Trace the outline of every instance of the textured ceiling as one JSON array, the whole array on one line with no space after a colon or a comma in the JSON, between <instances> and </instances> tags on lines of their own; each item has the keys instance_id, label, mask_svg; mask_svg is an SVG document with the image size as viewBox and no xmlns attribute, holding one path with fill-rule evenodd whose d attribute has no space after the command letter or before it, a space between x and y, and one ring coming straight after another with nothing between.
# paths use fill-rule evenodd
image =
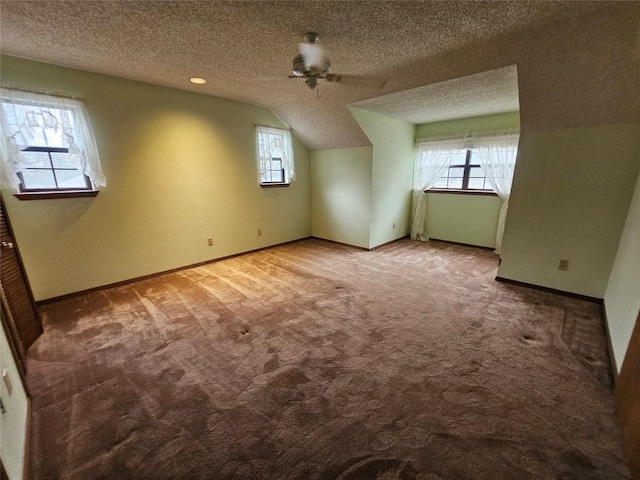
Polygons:
<instances>
[{"instance_id":1,"label":"textured ceiling","mask_svg":"<svg viewBox=\"0 0 640 480\"><path fill-rule=\"evenodd\" d=\"M517 111L519 111L517 69L514 65L489 71L398 92L358 102L354 106L386 115L404 121L417 124L446 120Z\"/></svg>"},{"instance_id":2,"label":"textured ceiling","mask_svg":"<svg viewBox=\"0 0 640 480\"><path fill-rule=\"evenodd\" d=\"M222 2L160 1L0 1L0 49L5 54L267 106L292 128L297 135L311 150L370 144L346 106L364 100L435 83L429 93L451 95L443 81L517 64L519 73L521 58L530 53L525 43L531 33L551 24L587 15L596 16L604 9L617 7L622 21L629 14L610 2L518 1L487 2L357 1ZM299 42L306 31L317 31L329 52L334 72L388 80L382 90L368 85L322 83L318 93L306 89L302 80L287 78ZM450 115L447 99L432 99L425 107L435 110L423 118L435 120ZM208 84L194 87L187 80L194 75L208 78ZM500 88L481 83L486 93L498 97ZM585 36L583 22L575 20L573 28ZM461 115L464 108L457 104L453 115ZM543 52L558 50L552 45L542 47ZM551 36L549 42L564 42L563 38ZM545 33L537 35L541 42L547 42ZM550 112L561 123L559 113ZM468 80L455 80L465 86ZM585 116L573 111L577 119Z\"/></svg>"}]
</instances>

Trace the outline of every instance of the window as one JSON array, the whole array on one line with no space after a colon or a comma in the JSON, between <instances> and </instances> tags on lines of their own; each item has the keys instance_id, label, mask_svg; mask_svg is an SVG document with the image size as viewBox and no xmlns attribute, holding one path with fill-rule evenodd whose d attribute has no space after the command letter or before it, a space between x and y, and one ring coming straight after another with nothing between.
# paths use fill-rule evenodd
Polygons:
<instances>
[{"instance_id":1,"label":"window","mask_svg":"<svg viewBox=\"0 0 640 480\"><path fill-rule=\"evenodd\" d=\"M295 180L294 163L294 158L290 131L286 130L268 127L257 126L257 141L259 176L259 181L262 186L288 185Z\"/></svg>"},{"instance_id":2,"label":"window","mask_svg":"<svg viewBox=\"0 0 640 480\"><path fill-rule=\"evenodd\" d=\"M89 179L74 162L69 159L69 148L45 147L28 147L22 150L24 157L29 159L29 164L17 173L20 180L20 190L26 192L58 190L91 190L92 186Z\"/></svg>"},{"instance_id":3,"label":"window","mask_svg":"<svg viewBox=\"0 0 640 480\"><path fill-rule=\"evenodd\" d=\"M488 184L486 177L477 158L479 154L469 149L455 151L450 157L449 164L436 179L432 189L469 190L493 191Z\"/></svg>"},{"instance_id":4,"label":"window","mask_svg":"<svg viewBox=\"0 0 640 480\"><path fill-rule=\"evenodd\" d=\"M500 254L505 221L518 152L519 128L496 131L474 132L469 134L434 137L418 141L414 167L413 194L413 220L410 238L418 240L428 240L426 221L428 191L439 192L455 192L496 195L500 197L502 201L496 234L496 252Z\"/></svg>"},{"instance_id":5,"label":"window","mask_svg":"<svg viewBox=\"0 0 640 480\"><path fill-rule=\"evenodd\" d=\"M5 89L1 89L1 109L2 137L0 141L2 156L1 160L3 172L1 182L3 188L17 188L20 193L87 191L92 191L98 186L106 186L106 181L101 170L98 154L92 132L81 102L77 100Z\"/></svg>"},{"instance_id":6,"label":"window","mask_svg":"<svg viewBox=\"0 0 640 480\"><path fill-rule=\"evenodd\" d=\"M262 183L285 183L285 171L282 165L282 159L272 157L271 161L267 162L267 167L264 174L262 174Z\"/></svg>"}]
</instances>

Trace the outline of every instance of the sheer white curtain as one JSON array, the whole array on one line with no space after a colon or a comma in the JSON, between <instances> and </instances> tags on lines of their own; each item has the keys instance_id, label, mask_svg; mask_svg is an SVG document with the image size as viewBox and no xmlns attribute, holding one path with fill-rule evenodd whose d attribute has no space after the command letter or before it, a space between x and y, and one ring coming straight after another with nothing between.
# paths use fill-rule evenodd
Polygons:
<instances>
[{"instance_id":1,"label":"sheer white curtain","mask_svg":"<svg viewBox=\"0 0 640 480\"><path fill-rule=\"evenodd\" d=\"M260 177L266 173L269 167L272 158L280 158L284 169L287 181L295 181L294 159L292 141L290 132L286 130L263 126L257 126L257 137Z\"/></svg>"},{"instance_id":2,"label":"sheer white curtain","mask_svg":"<svg viewBox=\"0 0 640 480\"><path fill-rule=\"evenodd\" d=\"M504 230L516 161L518 148L519 131L514 130L501 133L486 133L472 134L474 146L472 152L473 157L480 165L489 185L503 201L500 212L496 234L496 253L501 253Z\"/></svg>"},{"instance_id":3,"label":"sheer white curtain","mask_svg":"<svg viewBox=\"0 0 640 480\"><path fill-rule=\"evenodd\" d=\"M443 176L450 164L452 157L458 153L467 146L469 136L462 136L442 137L418 142L414 165L414 178L412 194L413 200L413 210L411 234L411 239L425 241L429 240L427 229L427 196L425 191L435 185L438 177Z\"/></svg>"},{"instance_id":4,"label":"sheer white curtain","mask_svg":"<svg viewBox=\"0 0 640 480\"><path fill-rule=\"evenodd\" d=\"M0 92L1 109L0 114L1 133L0 138L0 166L2 170L0 177L0 188L18 188L20 180L17 174L30 165L30 157L21 151L30 146L43 146L68 148L69 161L90 178L94 186L106 186L106 179L102 171L98 152L88 116L81 101L73 99L2 88Z\"/></svg>"}]
</instances>

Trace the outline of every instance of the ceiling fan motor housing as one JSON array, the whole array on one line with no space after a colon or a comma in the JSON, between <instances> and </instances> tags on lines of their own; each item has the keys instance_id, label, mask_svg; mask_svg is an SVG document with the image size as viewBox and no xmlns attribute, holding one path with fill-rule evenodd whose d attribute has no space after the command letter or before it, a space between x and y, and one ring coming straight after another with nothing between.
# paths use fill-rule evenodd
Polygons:
<instances>
[{"instance_id":1,"label":"ceiling fan motor housing","mask_svg":"<svg viewBox=\"0 0 640 480\"><path fill-rule=\"evenodd\" d=\"M304 57L302 54L298 54L293 58L292 67L292 74L296 76L302 77L311 75L318 76L324 76L330 72L330 61L326 58L323 65L314 65L309 69L305 66Z\"/></svg>"},{"instance_id":2,"label":"ceiling fan motor housing","mask_svg":"<svg viewBox=\"0 0 640 480\"><path fill-rule=\"evenodd\" d=\"M318 45L319 37L316 33L309 32L304 35L305 42L298 45L301 52L294 57L292 63L292 76L305 78L305 84L310 89L316 88L319 79L326 79L330 81L334 80L333 77L329 80L329 75L331 63L327 55L322 48ZM337 76L335 81L340 81Z\"/></svg>"},{"instance_id":3,"label":"ceiling fan motor housing","mask_svg":"<svg viewBox=\"0 0 640 480\"><path fill-rule=\"evenodd\" d=\"M303 37L306 43L314 44L319 42L319 36L317 33L313 32L307 32Z\"/></svg>"},{"instance_id":4,"label":"ceiling fan motor housing","mask_svg":"<svg viewBox=\"0 0 640 480\"><path fill-rule=\"evenodd\" d=\"M305 68L303 56L300 53L293 58L293 65L292 74L296 76L302 77L305 76L306 72L306 68Z\"/></svg>"}]
</instances>

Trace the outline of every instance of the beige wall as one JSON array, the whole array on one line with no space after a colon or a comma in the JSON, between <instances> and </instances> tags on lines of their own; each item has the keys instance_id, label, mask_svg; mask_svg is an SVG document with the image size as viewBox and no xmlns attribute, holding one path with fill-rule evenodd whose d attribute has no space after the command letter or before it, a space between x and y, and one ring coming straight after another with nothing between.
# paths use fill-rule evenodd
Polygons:
<instances>
[{"instance_id":1,"label":"beige wall","mask_svg":"<svg viewBox=\"0 0 640 480\"><path fill-rule=\"evenodd\" d=\"M13 357L4 329L0 326L0 374L6 370L12 389L10 394L4 381L0 381L0 393L6 412L0 416L0 457L10 480L18 480L23 478L28 417L28 399L20 378L16 363Z\"/></svg>"},{"instance_id":2,"label":"beige wall","mask_svg":"<svg viewBox=\"0 0 640 480\"><path fill-rule=\"evenodd\" d=\"M635 190L615 259L604 298L610 336L618 372L622 366L638 313L640 309L640 175L635 185Z\"/></svg>"},{"instance_id":3,"label":"beige wall","mask_svg":"<svg viewBox=\"0 0 640 480\"><path fill-rule=\"evenodd\" d=\"M520 124L520 112L511 112L458 119L446 121L421 124L416 126L416 138L420 139L425 137L443 135L462 134L490 130L495 130L518 127Z\"/></svg>"},{"instance_id":4,"label":"beige wall","mask_svg":"<svg viewBox=\"0 0 640 480\"><path fill-rule=\"evenodd\" d=\"M317 151L311 152L312 216L312 236L366 248L372 248L409 234L410 195L413 169L412 159L415 130L414 125L375 113L352 107L351 112L371 142L373 146Z\"/></svg>"},{"instance_id":5,"label":"beige wall","mask_svg":"<svg viewBox=\"0 0 640 480\"><path fill-rule=\"evenodd\" d=\"M19 201L7 190L3 194L36 299L44 299L309 236L311 232L310 215L309 151L294 138L297 181L287 188L260 189L257 177L255 123L284 126L268 109L212 97L8 57L2 57L2 85L74 95L83 99L91 118L108 186L95 198ZM207 246L207 237L213 237L214 246ZM262 228L263 236L257 237L257 228Z\"/></svg>"},{"instance_id":6,"label":"beige wall","mask_svg":"<svg viewBox=\"0 0 640 480\"><path fill-rule=\"evenodd\" d=\"M598 298L603 298L624 225L640 166L640 124L624 124L606 126L521 133L518 158L506 226L502 254L502 263L497 273L502 277ZM559 259L569 259L568 271L557 270Z\"/></svg>"},{"instance_id":7,"label":"beige wall","mask_svg":"<svg viewBox=\"0 0 640 480\"><path fill-rule=\"evenodd\" d=\"M311 231L313 236L369 249L371 214L372 177L372 147L351 148L317 151L311 152L311 177L312 181L311 196Z\"/></svg>"},{"instance_id":8,"label":"beige wall","mask_svg":"<svg viewBox=\"0 0 640 480\"><path fill-rule=\"evenodd\" d=\"M485 247L495 248L496 229L502 200L496 196L465 195L459 194L429 193L427 197L427 221L429 238Z\"/></svg>"},{"instance_id":9,"label":"beige wall","mask_svg":"<svg viewBox=\"0 0 640 480\"><path fill-rule=\"evenodd\" d=\"M350 109L356 120L373 145L372 193L371 200L371 217L369 249L380 245L408 235L410 231L411 188L412 184L415 125L379 114L352 107Z\"/></svg>"}]
</instances>

